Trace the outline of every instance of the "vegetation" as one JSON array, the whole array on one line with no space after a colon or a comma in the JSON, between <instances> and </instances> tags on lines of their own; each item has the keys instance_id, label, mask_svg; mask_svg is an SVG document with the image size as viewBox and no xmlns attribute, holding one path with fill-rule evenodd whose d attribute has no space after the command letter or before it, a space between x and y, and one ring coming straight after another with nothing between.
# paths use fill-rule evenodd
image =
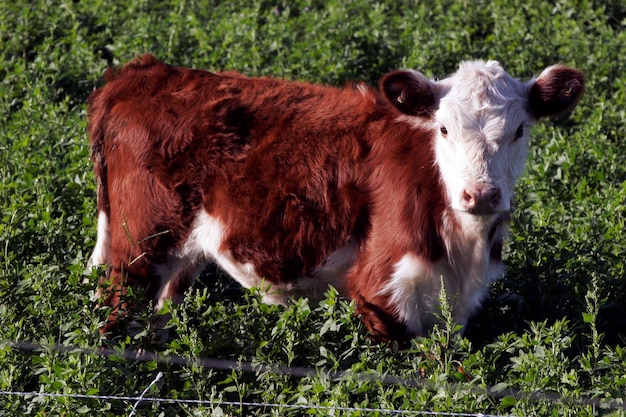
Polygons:
<instances>
[{"instance_id":1,"label":"vegetation","mask_svg":"<svg viewBox=\"0 0 626 417\"><path fill-rule=\"evenodd\" d=\"M389 415L385 410L453 412L527 416L625 415L626 383L626 143L626 4L621 0L513 0L465 1L459 0L374 2L365 0L185 1L18 0L0 2L0 346L0 416L140 415L144 416L297 415ZM97 329L107 313L96 308L96 273L84 275L85 262L95 242L95 188L86 133L86 97L98 85L106 65L122 63L148 51L171 63L215 70L234 69L250 75L268 75L341 85L353 79L373 83L389 69L412 67L436 78L453 72L460 60L474 58L496 59L516 77L527 79L555 62L582 68L588 76L588 93L569 119L544 122L535 128L527 171L517 189L517 207L506 252L507 276L492 286L488 300L461 337L453 323L413 343L411 349L399 352L371 343L349 304L331 292L320 306L300 299L288 308L263 305L255 293L243 291L216 270L205 271L182 306L169 306L168 338L153 330L149 313L142 313L139 329L102 344ZM95 397L138 397L161 371L164 376L147 391L145 396L203 402L144 401L113 399ZM129 358L124 349L160 353L160 357ZM284 367L312 369L302 375L289 375ZM37 392L41 395L18 395L5 392ZM232 370L226 361L243 362Z\"/></svg>"}]
</instances>

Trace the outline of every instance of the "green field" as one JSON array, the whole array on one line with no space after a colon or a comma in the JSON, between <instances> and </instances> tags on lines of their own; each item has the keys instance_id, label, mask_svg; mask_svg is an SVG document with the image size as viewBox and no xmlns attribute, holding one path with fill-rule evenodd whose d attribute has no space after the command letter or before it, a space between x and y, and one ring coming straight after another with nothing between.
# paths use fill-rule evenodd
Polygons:
<instances>
[{"instance_id":1,"label":"green field","mask_svg":"<svg viewBox=\"0 0 626 417\"><path fill-rule=\"evenodd\" d=\"M536 416L626 416L626 62L626 1L386 1L202 1L2 0L0 10L0 416L119 416L324 415L459 415L449 413ZM426 338L416 339L409 350L398 352L370 342L350 303L329 292L327 300L318 305L301 299L288 308L264 305L254 292L244 291L214 268L204 272L183 305L166 307L172 313L167 341L153 331L149 312L140 313L138 329L103 342L97 330L107 312L96 308L96 273L85 275L85 263L95 243L95 187L86 132L86 100L108 65L121 64L147 51L172 64L341 85L360 80L373 84L388 70L409 67L439 79L454 71L461 59L497 59L513 76L528 80L550 64L561 63L583 69L589 81L584 99L569 118L541 123L535 127L526 172L518 186L510 237L505 248L506 276L491 287L488 298L460 337L453 322ZM162 400L137 403L137 398L161 372L162 376L144 395ZM138 351L159 354L151 356L135 357Z\"/></svg>"}]
</instances>

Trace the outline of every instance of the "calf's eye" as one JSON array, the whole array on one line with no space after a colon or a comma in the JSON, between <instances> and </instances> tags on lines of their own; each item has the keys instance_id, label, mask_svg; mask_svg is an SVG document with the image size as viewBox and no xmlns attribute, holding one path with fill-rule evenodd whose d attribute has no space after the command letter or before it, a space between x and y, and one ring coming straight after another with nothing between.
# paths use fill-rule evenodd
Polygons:
<instances>
[{"instance_id":1,"label":"calf's eye","mask_svg":"<svg viewBox=\"0 0 626 417\"><path fill-rule=\"evenodd\" d=\"M440 130L441 133L444 137L447 136L448 132L446 127L442 126L441 125Z\"/></svg>"}]
</instances>

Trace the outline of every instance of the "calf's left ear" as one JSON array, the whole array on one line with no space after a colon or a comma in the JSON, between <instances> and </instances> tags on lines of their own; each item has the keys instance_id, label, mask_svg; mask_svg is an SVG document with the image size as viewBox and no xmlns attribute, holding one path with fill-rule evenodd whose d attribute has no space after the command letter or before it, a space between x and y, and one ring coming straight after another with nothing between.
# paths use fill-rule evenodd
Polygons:
<instances>
[{"instance_id":1,"label":"calf's left ear","mask_svg":"<svg viewBox=\"0 0 626 417\"><path fill-rule=\"evenodd\" d=\"M530 110L534 117L538 119L544 117L557 116L571 111L579 102L583 94L585 86L585 77L583 73L576 69L558 65L554 65L545 69L536 80L531 81L532 85L529 92L529 102Z\"/></svg>"},{"instance_id":2,"label":"calf's left ear","mask_svg":"<svg viewBox=\"0 0 626 417\"><path fill-rule=\"evenodd\" d=\"M402 113L413 116L431 116L437 108L437 99L434 91L435 83L417 71L407 70L400 70L389 73L380 80L380 89L386 100Z\"/></svg>"}]
</instances>

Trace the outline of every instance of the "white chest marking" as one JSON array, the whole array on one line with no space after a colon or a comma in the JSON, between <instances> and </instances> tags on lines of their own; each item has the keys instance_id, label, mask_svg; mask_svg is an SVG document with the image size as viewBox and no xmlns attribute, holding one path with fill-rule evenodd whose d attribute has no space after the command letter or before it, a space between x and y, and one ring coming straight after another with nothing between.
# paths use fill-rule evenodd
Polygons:
<instances>
[{"instance_id":1,"label":"white chest marking","mask_svg":"<svg viewBox=\"0 0 626 417\"><path fill-rule=\"evenodd\" d=\"M490 249L486 236L488 231L475 229L481 224L469 225L465 223L459 232L451 234L447 239L447 257L433 263L421 259L410 252L405 254L396 264L390 280L382 289L382 293L389 295L389 304L393 306L400 321L405 324L410 335L422 334L439 321L436 317L442 280L452 308L455 321L464 326L470 315L480 304L489 282L500 277L503 271L501 263L493 263L490 259Z\"/></svg>"}]
</instances>

